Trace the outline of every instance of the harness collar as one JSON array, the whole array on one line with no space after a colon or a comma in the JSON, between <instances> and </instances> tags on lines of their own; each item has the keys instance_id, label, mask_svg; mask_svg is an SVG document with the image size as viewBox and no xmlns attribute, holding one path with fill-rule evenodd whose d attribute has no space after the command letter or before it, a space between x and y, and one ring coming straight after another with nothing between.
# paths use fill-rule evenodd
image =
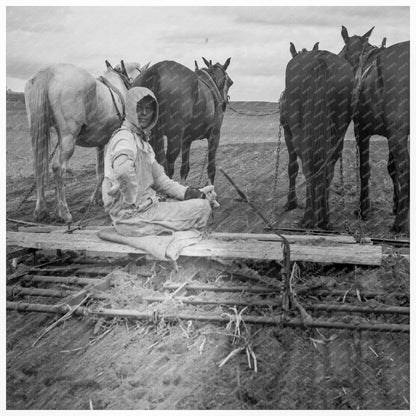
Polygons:
<instances>
[{"instance_id":1,"label":"harness collar","mask_svg":"<svg viewBox=\"0 0 416 416\"><path fill-rule=\"evenodd\" d=\"M97 78L97 79L103 83L109 89L115 109L116 109L117 115L120 120L121 123L125 117L125 101L123 96L119 90L109 81L105 78L106 77L101 76ZM114 98L113 92L115 92L118 96L121 102L122 106L122 113L120 113L120 112Z\"/></svg>"},{"instance_id":2,"label":"harness collar","mask_svg":"<svg viewBox=\"0 0 416 416\"><path fill-rule=\"evenodd\" d=\"M206 85L210 88L211 92L213 92L214 96L218 101L217 105L220 104L223 111L225 111L226 106L228 102L228 97L224 97L224 94L222 94L215 80L211 74L209 73L207 69L203 68L199 70L200 75L201 74L205 74L208 80L209 80L209 85L205 78L199 76L198 78Z\"/></svg>"}]
</instances>

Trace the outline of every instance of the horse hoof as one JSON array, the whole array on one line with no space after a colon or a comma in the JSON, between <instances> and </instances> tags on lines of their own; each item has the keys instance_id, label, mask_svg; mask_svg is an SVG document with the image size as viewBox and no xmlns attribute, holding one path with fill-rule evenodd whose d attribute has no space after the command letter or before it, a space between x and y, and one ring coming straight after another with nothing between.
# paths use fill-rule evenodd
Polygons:
<instances>
[{"instance_id":1,"label":"horse hoof","mask_svg":"<svg viewBox=\"0 0 416 416\"><path fill-rule=\"evenodd\" d=\"M43 211L41 212L35 212L34 217L34 221L37 222L41 223L44 222L49 222L50 220L50 215L48 211Z\"/></svg>"},{"instance_id":2,"label":"horse hoof","mask_svg":"<svg viewBox=\"0 0 416 416\"><path fill-rule=\"evenodd\" d=\"M297 202L291 202L286 204L285 203L284 210L287 211L293 210L297 208L298 208L298 206Z\"/></svg>"},{"instance_id":3,"label":"horse hoof","mask_svg":"<svg viewBox=\"0 0 416 416\"><path fill-rule=\"evenodd\" d=\"M90 203L95 206L103 206L104 204L102 198L91 198Z\"/></svg>"},{"instance_id":4,"label":"horse hoof","mask_svg":"<svg viewBox=\"0 0 416 416\"><path fill-rule=\"evenodd\" d=\"M401 234L407 234L409 231L407 224L403 223L399 223L395 222L390 229L390 230L392 233Z\"/></svg>"},{"instance_id":5,"label":"horse hoof","mask_svg":"<svg viewBox=\"0 0 416 416\"><path fill-rule=\"evenodd\" d=\"M73 221L72 215L68 212L63 213L58 211L57 212L57 216L59 221L62 222L66 224L71 224Z\"/></svg>"},{"instance_id":6,"label":"horse hoof","mask_svg":"<svg viewBox=\"0 0 416 416\"><path fill-rule=\"evenodd\" d=\"M92 205L101 206L103 205L102 194L101 190L97 191L96 191L91 195L90 200L90 202Z\"/></svg>"},{"instance_id":7,"label":"horse hoof","mask_svg":"<svg viewBox=\"0 0 416 416\"><path fill-rule=\"evenodd\" d=\"M309 220L302 219L300 222L298 222L299 227L302 228L306 229L310 228L314 228L312 222Z\"/></svg>"}]
</instances>

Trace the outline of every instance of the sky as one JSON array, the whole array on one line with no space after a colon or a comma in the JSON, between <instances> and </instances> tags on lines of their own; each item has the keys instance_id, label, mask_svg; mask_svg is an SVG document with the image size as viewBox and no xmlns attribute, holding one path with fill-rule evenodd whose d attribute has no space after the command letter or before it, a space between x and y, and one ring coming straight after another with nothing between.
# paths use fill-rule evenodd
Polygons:
<instances>
[{"instance_id":1,"label":"sky","mask_svg":"<svg viewBox=\"0 0 416 416\"><path fill-rule=\"evenodd\" d=\"M320 48L336 53L342 49L341 25L347 26L350 36L354 34L362 35L375 25L370 42L380 46L383 37L387 37L387 45L410 39L410 7L375 6L347 7L298 6L294 7L280 6L255 7L251 5L230 7L199 6L195 7L177 6L100 7L96 6L32 7L8 5L6 9L6 87L16 91L23 91L24 83L38 71L45 66L63 62L75 64L98 76L104 72L106 58L115 66L123 58L125 62L154 63L163 60L174 60L193 69L195 59L203 66L201 56L223 64L229 56L231 60L228 72L234 83L230 90L231 100L258 101L277 101L284 86L284 74L287 63L290 59L289 42L293 42L298 49L311 49L315 42L320 41Z\"/></svg>"}]
</instances>

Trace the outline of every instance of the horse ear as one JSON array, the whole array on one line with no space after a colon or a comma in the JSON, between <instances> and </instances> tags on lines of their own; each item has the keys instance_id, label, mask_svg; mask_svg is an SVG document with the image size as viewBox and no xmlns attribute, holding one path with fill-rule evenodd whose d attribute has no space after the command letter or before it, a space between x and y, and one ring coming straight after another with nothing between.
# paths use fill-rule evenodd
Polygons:
<instances>
[{"instance_id":1,"label":"horse ear","mask_svg":"<svg viewBox=\"0 0 416 416\"><path fill-rule=\"evenodd\" d=\"M290 44L290 52L292 56L293 59L298 53L296 50L295 46L291 41Z\"/></svg>"},{"instance_id":2,"label":"horse ear","mask_svg":"<svg viewBox=\"0 0 416 416\"><path fill-rule=\"evenodd\" d=\"M316 42L314 45L312 50L315 50L313 51L319 50L319 42Z\"/></svg>"},{"instance_id":3,"label":"horse ear","mask_svg":"<svg viewBox=\"0 0 416 416\"><path fill-rule=\"evenodd\" d=\"M230 63L231 59L231 57L229 57L226 61L223 66L224 71L227 69Z\"/></svg>"},{"instance_id":4,"label":"horse ear","mask_svg":"<svg viewBox=\"0 0 416 416\"><path fill-rule=\"evenodd\" d=\"M123 60L121 60L121 69L123 74L127 77L128 77L127 71L126 70L125 65Z\"/></svg>"},{"instance_id":5,"label":"horse ear","mask_svg":"<svg viewBox=\"0 0 416 416\"><path fill-rule=\"evenodd\" d=\"M108 68L113 69L113 68L109 61L107 60L105 60L105 63L107 67L108 70Z\"/></svg>"},{"instance_id":6,"label":"horse ear","mask_svg":"<svg viewBox=\"0 0 416 416\"><path fill-rule=\"evenodd\" d=\"M366 38L368 39L370 36L374 28L374 25L367 33L362 36Z\"/></svg>"},{"instance_id":7,"label":"horse ear","mask_svg":"<svg viewBox=\"0 0 416 416\"><path fill-rule=\"evenodd\" d=\"M196 60L194 61L195 65L195 70L199 70L198 64Z\"/></svg>"},{"instance_id":8,"label":"horse ear","mask_svg":"<svg viewBox=\"0 0 416 416\"><path fill-rule=\"evenodd\" d=\"M349 38L348 32L346 28L343 25L342 27L341 34L345 43L347 43Z\"/></svg>"},{"instance_id":9,"label":"horse ear","mask_svg":"<svg viewBox=\"0 0 416 416\"><path fill-rule=\"evenodd\" d=\"M210 62L208 62L203 56L202 58L207 67L210 67Z\"/></svg>"},{"instance_id":10,"label":"horse ear","mask_svg":"<svg viewBox=\"0 0 416 416\"><path fill-rule=\"evenodd\" d=\"M381 48L385 48L386 46L386 37L384 37L382 41Z\"/></svg>"}]
</instances>

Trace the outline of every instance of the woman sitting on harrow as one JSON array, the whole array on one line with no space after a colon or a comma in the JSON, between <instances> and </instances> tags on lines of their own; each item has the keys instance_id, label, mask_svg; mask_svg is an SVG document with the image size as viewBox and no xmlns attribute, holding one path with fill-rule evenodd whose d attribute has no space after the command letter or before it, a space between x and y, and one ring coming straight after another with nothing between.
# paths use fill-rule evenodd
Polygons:
<instances>
[{"instance_id":1,"label":"woman sitting on harrow","mask_svg":"<svg viewBox=\"0 0 416 416\"><path fill-rule=\"evenodd\" d=\"M171 179L166 175L163 167L156 161L154 152L148 141L152 129L156 124L158 116L158 104L154 95L149 89L141 87L134 87L127 92L126 99L126 117L120 128L114 132L107 146L104 162L104 171L105 177L102 185L104 208L109 214L118 233L128 236L158 235L165 231L180 231L192 229L200 229L206 226L211 212L211 204L216 204L214 186L207 186L201 189L186 187ZM166 202L160 201L155 191L164 193L177 200Z\"/></svg>"}]
</instances>

